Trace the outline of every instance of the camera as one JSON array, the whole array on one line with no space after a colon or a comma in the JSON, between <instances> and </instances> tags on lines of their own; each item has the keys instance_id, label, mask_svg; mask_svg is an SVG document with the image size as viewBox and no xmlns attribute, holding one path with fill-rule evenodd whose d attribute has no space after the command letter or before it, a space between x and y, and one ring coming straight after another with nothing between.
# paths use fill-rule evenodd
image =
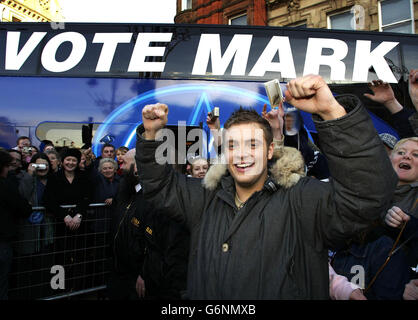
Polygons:
<instances>
[{"instance_id":1,"label":"camera","mask_svg":"<svg viewBox=\"0 0 418 320\"><path fill-rule=\"evenodd\" d=\"M22 150L24 153L32 153L33 148L32 147L24 146Z\"/></svg>"},{"instance_id":2,"label":"camera","mask_svg":"<svg viewBox=\"0 0 418 320\"><path fill-rule=\"evenodd\" d=\"M213 108L212 112L209 113L210 120L212 121L216 120L219 116L220 112L219 111L219 107L214 107L214 110Z\"/></svg>"},{"instance_id":3,"label":"camera","mask_svg":"<svg viewBox=\"0 0 418 320\"><path fill-rule=\"evenodd\" d=\"M47 168L46 164L32 164L33 168L37 170L45 170Z\"/></svg>"}]
</instances>

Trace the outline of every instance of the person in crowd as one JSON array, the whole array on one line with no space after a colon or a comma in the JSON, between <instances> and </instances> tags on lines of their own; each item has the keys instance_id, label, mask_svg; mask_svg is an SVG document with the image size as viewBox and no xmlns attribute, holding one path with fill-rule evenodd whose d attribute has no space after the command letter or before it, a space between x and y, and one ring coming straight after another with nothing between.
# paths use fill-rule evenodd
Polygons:
<instances>
[{"instance_id":1,"label":"person in crowd","mask_svg":"<svg viewBox=\"0 0 418 320\"><path fill-rule=\"evenodd\" d=\"M87 149L82 149L80 150L81 156L80 161L78 165L79 169L82 171L86 170L86 167L87 166L89 165L87 163L87 165L86 164L87 159L85 154L86 150Z\"/></svg>"},{"instance_id":2,"label":"person in crowd","mask_svg":"<svg viewBox=\"0 0 418 320\"><path fill-rule=\"evenodd\" d=\"M22 163L22 154L21 152L14 149L9 149L8 151L10 154L12 158L12 161L10 165L10 170L16 172L16 174L18 174L23 170Z\"/></svg>"},{"instance_id":3,"label":"person in crowd","mask_svg":"<svg viewBox=\"0 0 418 320\"><path fill-rule=\"evenodd\" d=\"M382 133L378 135L381 139L390 158L392 151L398 140L396 137L388 133Z\"/></svg>"},{"instance_id":4,"label":"person in crowd","mask_svg":"<svg viewBox=\"0 0 418 320\"><path fill-rule=\"evenodd\" d=\"M116 195L119 183L120 178L116 175L117 167L117 162L110 158L104 158L100 160L99 167L99 173L98 178L96 181L96 188L95 201L99 202L103 202L109 206L113 204L113 200Z\"/></svg>"},{"instance_id":5,"label":"person in crowd","mask_svg":"<svg viewBox=\"0 0 418 320\"><path fill-rule=\"evenodd\" d=\"M333 300L367 300L363 293L362 289L357 285L351 282L345 277L337 274L330 264L329 267L329 272L330 294L330 298Z\"/></svg>"},{"instance_id":6,"label":"person in crowd","mask_svg":"<svg viewBox=\"0 0 418 320\"><path fill-rule=\"evenodd\" d=\"M20 196L16 182L8 180L8 171L13 159L10 153L4 150L0 150L0 225L0 300L8 300L8 279L11 268L13 256L12 242L16 239L17 228L15 222L16 218L21 217L28 218L32 211L32 207L24 198Z\"/></svg>"},{"instance_id":7,"label":"person in crowd","mask_svg":"<svg viewBox=\"0 0 418 320\"><path fill-rule=\"evenodd\" d=\"M88 175L92 173L92 169L95 169L94 173L96 173L97 169L94 165L93 165L96 159L96 158L91 148L86 148L88 149L80 149L81 154L81 158L79 164L79 169L83 171L87 171Z\"/></svg>"},{"instance_id":8,"label":"person in crowd","mask_svg":"<svg viewBox=\"0 0 418 320\"><path fill-rule=\"evenodd\" d=\"M45 152L48 157L50 161L51 167L50 169L52 173L57 173L61 166L61 159L59 154L55 149L53 150L49 150Z\"/></svg>"},{"instance_id":9,"label":"person in crowd","mask_svg":"<svg viewBox=\"0 0 418 320\"><path fill-rule=\"evenodd\" d=\"M389 237L377 239L380 235L374 236L377 240L370 245L364 238L367 233L361 232L362 236L356 241L350 239L347 245L339 249L334 255L333 262L337 268L338 275L336 275L334 270L330 265L330 279L335 282L330 282L330 295L331 299L349 299L349 293L353 293L353 298L366 299L362 292L358 290L354 292L354 288L348 280L352 280L355 274L351 274L352 267L358 265L364 266L366 284L370 283L374 275L385 260L394 242ZM408 268L404 254L400 252L391 262L367 295L368 299L401 299L404 285L407 280ZM291 131L295 128L293 120L287 123L283 121L283 113L279 108L263 114L264 118L269 121L275 142L275 150L281 147L280 142L283 143L283 138L282 127L284 122L286 131ZM387 142L394 142L388 139L388 135L383 135ZM404 272L397 273L396 270L400 270ZM295 130L295 136L299 130Z\"/></svg>"},{"instance_id":10,"label":"person in crowd","mask_svg":"<svg viewBox=\"0 0 418 320\"><path fill-rule=\"evenodd\" d=\"M50 150L55 150L54 145L54 143L50 140L42 140L39 146L39 151L45 153Z\"/></svg>"},{"instance_id":11,"label":"person in crowd","mask_svg":"<svg viewBox=\"0 0 418 320\"><path fill-rule=\"evenodd\" d=\"M346 246L336 250L332 260L332 266L337 273L346 277L351 281L360 274L363 277L364 293L368 300L401 300L403 295L404 289L409 280L409 268L406 256L403 251L399 251L392 255L388 262L387 259L395 242L389 237L384 235L382 225L378 224L369 230L361 232L356 236L349 240ZM361 266L361 271L357 270L355 266Z\"/></svg>"},{"instance_id":12,"label":"person in crowd","mask_svg":"<svg viewBox=\"0 0 418 320\"><path fill-rule=\"evenodd\" d=\"M392 203L389 209L383 215L385 224L388 226L389 235L394 239L398 237L401 229L404 226L400 240L400 244L407 254L408 264L411 268L415 268L418 264L418 137L409 137L401 140L397 142L390 157L393 167L399 178L397 187L393 196Z\"/></svg>"},{"instance_id":13,"label":"person in crowd","mask_svg":"<svg viewBox=\"0 0 418 320\"><path fill-rule=\"evenodd\" d=\"M116 154L115 149L115 148L112 144L108 143L105 143L102 147L101 151L101 155L94 160L94 166L97 170L101 159L104 158L108 158L115 159Z\"/></svg>"},{"instance_id":14,"label":"person in crowd","mask_svg":"<svg viewBox=\"0 0 418 320\"><path fill-rule=\"evenodd\" d=\"M168 165L159 165L155 158L155 151L162 142L155 140L156 132L167 124L168 107L163 104L149 105L142 108L142 118L145 131L143 137L138 131L137 138L136 157L140 181L146 198L157 208L164 208L165 213L185 222L191 232L191 242L188 278L188 297L195 299L329 299L329 278L327 250L368 227L378 218L381 211L387 207L389 198L396 185L396 176L370 118L357 97L350 95L334 97L326 83L320 76L309 75L289 81L285 94L287 102L304 111L314 114L321 148L328 160L333 183L326 183L303 176L303 165L297 172L285 171L288 149L284 148L270 176L267 166L268 160L273 158L274 145L270 124L254 111L241 109L233 113L223 126L226 130L223 144L226 150L226 164L216 164L211 166L203 182L178 174ZM367 197L356 197L367 193Z\"/></svg>"},{"instance_id":15,"label":"person in crowd","mask_svg":"<svg viewBox=\"0 0 418 320\"><path fill-rule=\"evenodd\" d=\"M94 186L90 180L88 174L80 170L78 166L81 158L81 153L78 149L72 148L63 149L62 160L62 169L50 177L47 184L44 195L45 206L48 212L54 215L57 222L56 231L57 241L55 241L56 247L56 251L63 251L64 255L56 258L58 264L67 264L66 274L78 275L82 275L82 265L76 262L81 260L82 251L77 249L82 248L84 239L82 235L85 234L88 227L83 221L86 217L88 206L93 201L94 191ZM61 205L76 205L75 208L62 208ZM78 284L70 282L66 286L70 288ZM70 275L67 279L71 279Z\"/></svg>"},{"instance_id":16,"label":"person in crowd","mask_svg":"<svg viewBox=\"0 0 418 320\"><path fill-rule=\"evenodd\" d=\"M26 147L26 146L22 148L22 165L25 170L27 170L28 165L33 155L37 153L37 149L34 149L36 148L32 146Z\"/></svg>"},{"instance_id":17,"label":"person in crowd","mask_svg":"<svg viewBox=\"0 0 418 320\"><path fill-rule=\"evenodd\" d=\"M408 85L408 90L412 103L415 108L416 111L418 111L418 69L411 69L409 74ZM418 112L414 112L408 119L413 131L417 136L418 134Z\"/></svg>"},{"instance_id":18,"label":"person in crowd","mask_svg":"<svg viewBox=\"0 0 418 320\"><path fill-rule=\"evenodd\" d=\"M404 300L418 300L418 279L412 279L405 287L405 289L403 297Z\"/></svg>"},{"instance_id":19,"label":"person in crowd","mask_svg":"<svg viewBox=\"0 0 418 320\"><path fill-rule=\"evenodd\" d=\"M113 245L113 262L108 287L109 299L180 299L183 292L186 288L187 256L188 256L189 236L186 230L175 222L160 215L149 202L144 199L141 185L138 178L135 160L135 148L123 155L123 168L124 172L115 202L115 208L112 225Z\"/></svg>"},{"instance_id":20,"label":"person in crowd","mask_svg":"<svg viewBox=\"0 0 418 320\"><path fill-rule=\"evenodd\" d=\"M196 156L188 160L190 164L189 170L189 174L191 177L203 179L205 176L209 168L209 164L207 159L199 156Z\"/></svg>"},{"instance_id":21,"label":"person in crowd","mask_svg":"<svg viewBox=\"0 0 418 320\"><path fill-rule=\"evenodd\" d=\"M126 147L124 146L120 146L122 147L117 148L116 152L116 156L118 167L117 173L120 177L123 173L122 165L123 163L123 156L130 150Z\"/></svg>"},{"instance_id":22,"label":"person in crowd","mask_svg":"<svg viewBox=\"0 0 418 320\"><path fill-rule=\"evenodd\" d=\"M381 104L390 112L394 127L397 132L401 138L411 137L415 135L413 130L408 120L408 118L415 112L411 109L404 108L401 104L396 98L392 88L390 84L382 81L383 80L374 80L368 84L368 85L373 94L365 93L364 96L371 100Z\"/></svg>"},{"instance_id":23,"label":"person in crowd","mask_svg":"<svg viewBox=\"0 0 418 320\"><path fill-rule=\"evenodd\" d=\"M329 168L325 157L315 145L309 140L307 130L305 129L303 119L298 109L285 113L284 118L284 145L298 149L301 152L305 162L307 176L311 176L321 180L329 178Z\"/></svg>"},{"instance_id":24,"label":"person in crowd","mask_svg":"<svg viewBox=\"0 0 418 320\"><path fill-rule=\"evenodd\" d=\"M104 144L102 148L101 156L102 158L106 158L115 159L115 147L111 144Z\"/></svg>"},{"instance_id":25,"label":"person in crowd","mask_svg":"<svg viewBox=\"0 0 418 320\"><path fill-rule=\"evenodd\" d=\"M295 148L301 152L305 165L305 169L306 175L322 180L328 179L329 175L329 171L327 162L324 156L314 144L308 140L307 132L303 126L303 120L297 109L289 112L285 113L283 107L283 102L279 106L268 112L266 109L267 105L264 105L262 115L269 123L273 131L274 145L279 148L283 145Z\"/></svg>"},{"instance_id":26,"label":"person in crowd","mask_svg":"<svg viewBox=\"0 0 418 320\"><path fill-rule=\"evenodd\" d=\"M45 286L39 284L48 283L50 276L49 270L45 270L45 266L53 265L53 261L51 252L53 243L54 231L54 217L45 214L45 211L36 210L27 218L20 218L18 225L18 236L14 248L15 251L19 257L16 262L15 268L18 274L18 281L20 286L29 288L15 294L20 298L34 299L42 297L42 293L45 293L45 289L49 289L49 285ZM19 189L22 196L34 207L44 206L43 197L48 179L52 173L50 169L51 165L48 156L43 153L37 153L32 157L28 167L28 174L23 177L19 184Z\"/></svg>"},{"instance_id":27,"label":"person in crowd","mask_svg":"<svg viewBox=\"0 0 418 320\"><path fill-rule=\"evenodd\" d=\"M28 167L28 175L23 178L20 182L19 187L21 194L33 207L44 206L43 197L48 179L52 174L50 170L51 166L48 156L43 153L38 153L32 157L31 161ZM40 240L45 238L45 234L41 234L41 232L49 231L50 236L48 238L52 237L51 230L43 230L39 224L45 221L45 224L52 225L52 219L46 217L44 213L36 210L28 219L23 220L20 224L22 227L20 234L19 240L24 241L19 244L17 251L21 254L31 254L35 252L39 252L44 245Z\"/></svg>"},{"instance_id":28,"label":"person in crowd","mask_svg":"<svg viewBox=\"0 0 418 320\"><path fill-rule=\"evenodd\" d=\"M17 140L17 144L13 149L18 151L22 153L24 147L30 147L32 144L30 138L26 136L19 136Z\"/></svg>"},{"instance_id":29,"label":"person in crowd","mask_svg":"<svg viewBox=\"0 0 418 320\"><path fill-rule=\"evenodd\" d=\"M16 181L16 182L20 187L20 181L26 177L27 179L28 174L26 170L25 171L24 163L22 159L22 153L19 151L13 149L9 149L8 151L12 157L13 159L8 172L8 177L11 179Z\"/></svg>"}]
</instances>

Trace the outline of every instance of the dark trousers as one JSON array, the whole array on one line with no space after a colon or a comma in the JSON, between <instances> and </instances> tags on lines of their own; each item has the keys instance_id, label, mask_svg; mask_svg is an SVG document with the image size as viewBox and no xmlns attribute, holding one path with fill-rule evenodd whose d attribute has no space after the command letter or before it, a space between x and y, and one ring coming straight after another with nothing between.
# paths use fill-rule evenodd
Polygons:
<instances>
[{"instance_id":1,"label":"dark trousers","mask_svg":"<svg viewBox=\"0 0 418 320\"><path fill-rule=\"evenodd\" d=\"M0 300L7 300L8 298L8 279L9 273L11 269L13 254L13 252L11 244L9 243L0 242Z\"/></svg>"}]
</instances>

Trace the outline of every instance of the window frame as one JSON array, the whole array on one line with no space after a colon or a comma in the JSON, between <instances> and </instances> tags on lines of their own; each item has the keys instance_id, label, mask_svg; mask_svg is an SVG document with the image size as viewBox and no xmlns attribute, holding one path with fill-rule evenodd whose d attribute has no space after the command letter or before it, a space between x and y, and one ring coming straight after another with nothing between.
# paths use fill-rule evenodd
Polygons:
<instances>
[{"instance_id":1,"label":"window frame","mask_svg":"<svg viewBox=\"0 0 418 320\"><path fill-rule=\"evenodd\" d=\"M410 11L411 15L409 19L404 20L400 20L396 22L390 24L384 25L381 23L383 22L382 15L382 10L381 3L386 1L388 0L381 0L379 1L378 2L378 10L379 30L381 32L385 32L384 29L386 27L390 27L394 26L401 25L406 22L411 22L411 29L409 33L414 34L415 27L414 22L414 8L412 0L408 0L410 5ZM395 31L390 31L390 30L386 32L397 32Z\"/></svg>"},{"instance_id":2,"label":"window frame","mask_svg":"<svg viewBox=\"0 0 418 320\"><path fill-rule=\"evenodd\" d=\"M228 25L232 25L231 22L234 19L241 18L239 17L245 16L247 17L247 21L246 25L248 26L248 17L247 12L243 12L243 13L232 16L228 18Z\"/></svg>"},{"instance_id":3,"label":"window frame","mask_svg":"<svg viewBox=\"0 0 418 320\"><path fill-rule=\"evenodd\" d=\"M333 29L331 25L331 17L347 13L351 13L354 18L354 13L351 12L351 8L348 9L348 10L337 12L331 14L327 14L327 29L332 30L346 30L355 31L358 29L351 29L353 28L347 29Z\"/></svg>"}]
</instances>

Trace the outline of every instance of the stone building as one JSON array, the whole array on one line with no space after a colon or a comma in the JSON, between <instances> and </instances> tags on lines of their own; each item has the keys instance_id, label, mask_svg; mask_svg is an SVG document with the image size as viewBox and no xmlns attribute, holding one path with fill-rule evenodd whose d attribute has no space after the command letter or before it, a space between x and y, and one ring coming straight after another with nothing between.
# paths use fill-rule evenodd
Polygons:
<instances>
[{"instance_id":1,"label":"stone building","mask_svg":"<svg viewBox=\"0 0 418 320\"><path fill-rule=\"evenodd\" d=\"M64 20L61 7L58 0L0 0L0 17L2 22L51 22L49 21L59 22Z\"/></svg>"}]
</instances>

